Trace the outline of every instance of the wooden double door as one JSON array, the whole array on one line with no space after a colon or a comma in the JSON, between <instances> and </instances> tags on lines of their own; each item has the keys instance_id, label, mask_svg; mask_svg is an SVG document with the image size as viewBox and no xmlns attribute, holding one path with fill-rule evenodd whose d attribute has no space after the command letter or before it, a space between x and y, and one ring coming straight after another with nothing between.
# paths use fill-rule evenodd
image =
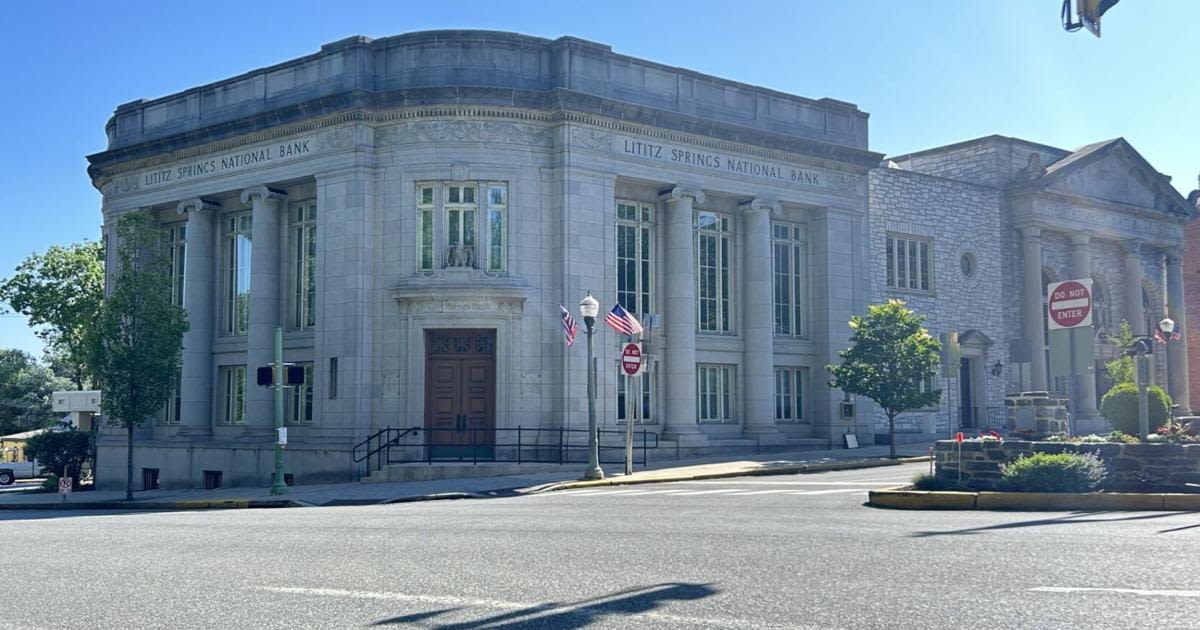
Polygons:
<instances>
[{"instance_id":1,"label":"wooden double door","mask_svg":"<svg viewBox=\"0 0 1200 630\"><path fill-rule=\"evenodd\" d=\"M425 428L431 459L485 460L494 458L495 440L495 330L454 329L426 331Z\"/></svg>"}]
</instances>

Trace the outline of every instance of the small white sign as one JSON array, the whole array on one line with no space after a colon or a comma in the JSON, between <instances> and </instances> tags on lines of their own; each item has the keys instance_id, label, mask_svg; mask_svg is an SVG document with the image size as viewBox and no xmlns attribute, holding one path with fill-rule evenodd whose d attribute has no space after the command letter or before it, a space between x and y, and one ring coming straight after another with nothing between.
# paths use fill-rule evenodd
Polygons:
<instances>
[{"instance_id":1,"label":"small white sign","mask_svg":"<svg viewBox=\"0 0 1200 630\"><path fill-rule=\"evenodd\" d=\"M59 493L63 495L69 495L72 491L72 479L69 477L63 477L58 480L58 487Z\"/></svg>"},{"instance_id":2,"label":"small white sign","mask_svg":"<svg viewBox=\"0 0 1200 630\"><path fill-rule=\"evenodd\" d=\"M287 427L279 427L277 430L277 443L280 445L287 446L288 440Z\"/></svg>"}]
</instances>

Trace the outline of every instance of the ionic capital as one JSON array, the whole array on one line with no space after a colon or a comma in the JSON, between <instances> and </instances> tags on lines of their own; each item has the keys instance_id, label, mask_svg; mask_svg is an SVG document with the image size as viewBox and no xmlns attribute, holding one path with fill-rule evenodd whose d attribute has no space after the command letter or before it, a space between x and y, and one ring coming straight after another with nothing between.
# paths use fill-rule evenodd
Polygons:
<instances>
[{"instance_id":1,"label":"ionic capital","mask_svg":"<svg viewBox=\"0 0 1200 630\"><path fill-rule=\"evenodd\" d=\"M1172 248L1164 251L1165 260L1168 267L1175 266L1179 266L1182 264L1183 256L1182 251L1178 248Z\"/></svg>"},{"instance_id":2,"label":"ionic capital","mask_svg":"<svg viewBox=\"0 0 1200 630\"><path fill-rule=\"evenodd\" d=\"M214 212L220 209L220 203L214 202L198 197L178 202L176 210L178 215L182 215L185 213L191 213Z\"/></svg>"},{"instance_id":3,"label":"ionic capital","mask_svg":"<svg viewBox=\"0 0 1200 630\"><path fill-rule=\"evenodd\" d=\"M1024 239L1029 240L1040 240L1042 234L1042 230L1041 226L1031 225L1023 226L1018 228L1021 232Z\"/></svg>"},{"instance_id":4,"label":"ionic capital","mask_svg":"<svg viewBox=\"0 0 1200 630\"><path fill-rule=\"evenodd\" d=\"M781 213L781 205L778 201L760 198L756 198L738 205L745 213L764 213L770 215L777 215Z\"/></svg>"},{"instance_id":5,"label":"ionic capital","mask_svg":"<svg viewBox=\"0 0 1200 630\"><path fill-rule=\"evenodd\" d=\"M286 193L280 190L274 189L264 185L248 187L242 191L240 197L242 204L250 203L256 198L261 200L278 199L282 199L286 198Z\"/></svg>"},{"instance_id":6,"label":"ionic capital","mask_svg":"<svg viewBox=\"0 0 1200 630\"><path fill-rule=\"evenodd\" d=\"M1084 247L1090 244L1091 236L1086 233L1072 233L1070 236L1070 242L1073 247Z\"/></svg>"},{"instance_id":7,"label":"ionic capital","mask_svg":"<svg viewBox=\"0 0 1200 630\"><path fill-rule=\"evenodd\" d=\"M705 201L705 195L703 191L699 186L687 185L682 184L666 190L661 193L661 197L667 201L677 201L689 196L696 205L703 205Z\"/></svg>"}]
</instances>

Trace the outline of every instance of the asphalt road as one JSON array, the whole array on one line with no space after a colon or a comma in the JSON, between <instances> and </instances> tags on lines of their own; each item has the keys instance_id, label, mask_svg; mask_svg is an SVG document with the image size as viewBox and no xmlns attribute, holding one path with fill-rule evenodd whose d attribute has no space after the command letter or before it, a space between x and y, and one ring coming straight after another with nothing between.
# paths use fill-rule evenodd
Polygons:
<instances>
[{"instance_id":1,"label":"asphalt road","mask_svg":"<svg viewBox=\"0 0 1200 630\"><path fill-rule=\"evenodd\" d=\"M149 513L0 512L0 628L559 628L1200 628L1200 513L1046 513L908 512L865 508L866 490L907 479L924 467L919 465L838 473L661 484L502 498L363 507Z\"/></svg>"}]
</instances>

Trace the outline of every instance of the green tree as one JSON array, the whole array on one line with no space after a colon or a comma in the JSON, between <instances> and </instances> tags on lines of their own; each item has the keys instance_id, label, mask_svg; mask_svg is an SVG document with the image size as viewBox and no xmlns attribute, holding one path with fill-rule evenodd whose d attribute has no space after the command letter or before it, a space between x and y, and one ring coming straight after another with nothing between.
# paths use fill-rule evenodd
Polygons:
<instances>
[{"instance_id":1,"label":"green tree","mask_svg":"<svg viewBox=\"0 0 1200 630\"><path fill-rule=\"evenodd\" d=\"M940 344L922 325L925 318L908 309L903 301L890 299L887 303L869 306L867 316L854 316L849 323L852 333L849 347L839 352L842 362L838 365L828 365L826 369L832 376L830 386L851 394L865 396L879 405L889 418L890 456L895 458L895 417L906 410L925 408L937 404L941 398L941 390L927 390L921 386L938 372Z\"/></svg>"},{"instance_id":2,"label":"green tree","mask_svg":"<svg viewBox=\"0 0 1200 630\"><path fill-rule=\"evenodd\" d=\"M127 432L127 467L126 500L132 500L133 468L133 437L135 428L160 410L170 396L180 360L182 337L188 327L184 310L171 302L170 258L162 246L160 231L152 214L144 210L123 214L117 223L118 244L112 293L103 301L91 356L91 369L102 376L102 411L108 422L124 427Z\"/></svg>"},{"instance_id":3,"label":"green tree","mask_svg":"<svg viewBox=\"0 0 1200 630\"><path fill-rule=\"evenodd\" d=\"M1110 337L1111 342L1121 351L1117 358L1105 363L1107 376L1114 386L1126 383L1136 383L1136 375L1134 358L1124 352L1124 349L1131 347L1136 337L1132 334L1130 325L1127 320L1122 320L1119 334Z\"/></svg>"},{"instance_id":4,"label":"green tree","mask_svg":"<svg viewBox=\"0 0 1200 630\"><path fill-rule=\"evenodd\" d=\"M74 487L78 488L80 476L83 465L91 456L93 436L89 433L73 429L64 431L49 431L32 437L26 442L25 453L28 460L37 460L40 465L60 478L68 477L72 479Z\"/></svg>"},{"instance_id":5,"label":"green tree","mask_svg":"<svg viewBox=\"0 0 1200 630\"><path fill-rule=\"evenodd\" d=\"M39 327L35 334L61 356L60 360L76 389L84 389L91 381L88 365L90 341L103 297L104 268L102 246L97 242L86 241L68 246L53 246L43 254L33 254L18 265L13 276L0 282L0 297L10 309L28 317L31 325Z\"/></svg>"},{"instance_id":6,"label":"green tree","mask_svg":"<svg viewBox=\"0 0 1200 630\"><path fill-rule=\"evenodd\" d=\"M0 349L0 436L52 426L59 418L51 411L51 396L53 391L70 387L68 382L55 376L49 369L41 365L29 354L17 349Z\"/></svg>"}]
</instances>

